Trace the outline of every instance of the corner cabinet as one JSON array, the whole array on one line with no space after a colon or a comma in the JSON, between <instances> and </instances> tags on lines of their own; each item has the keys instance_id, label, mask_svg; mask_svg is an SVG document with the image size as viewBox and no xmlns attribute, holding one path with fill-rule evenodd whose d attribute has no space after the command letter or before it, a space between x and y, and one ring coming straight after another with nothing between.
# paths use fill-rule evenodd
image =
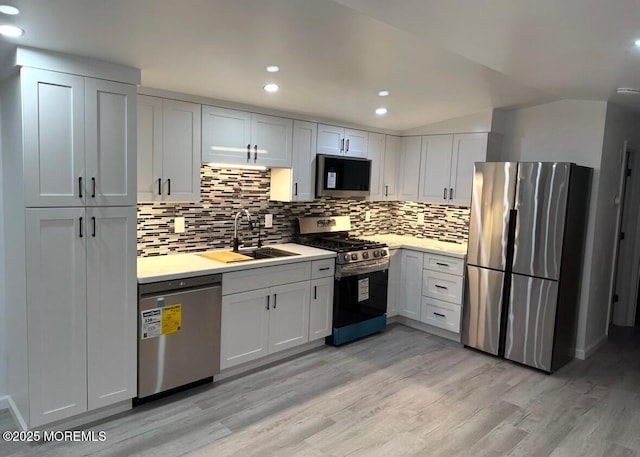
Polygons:
<instances>
[{"instance_id":1,"label":"corner cabinet","mask_svg":"<svg viewBox=\"0 0 640 457\"><path fill-rule=\"evenodd\" d=\"M201 105L149 96L138 95L138 134L137 138L138 176L138 202L196 202L200 200L201 136Z\"/></svg>"},{"instance_id":2,"label":"corner cabinet","mask_svg":"<svg viewBox=\"0 0 640 457\"><path fill-rule=\"evenodd\" d=\"M24 112L23 111L25 199L27 207L126 206L135 204L136 160L135 148L136 102L136 87L132 85L31 68L23 68L20 73Z\"/></svg>"},{"instance_id":3,"label":"corner cabinet","mask_svg":"<svg viewBox=\"0 0 640 457\"><path fill-rule=\"evenodd\" d=\"M367 158L368 154L367 148L369 132L345 128L331 125L319 124L318 127L317 150L317 154L340 155L354 157Z\"/></svg>"},{"instance_id":4,"label":"corner cabinet","mask_svg":"<svg viewBox=\"0 0 640 457\"><path fill-rule=\"evenodd\" d=\"M291 168L272 168L271 173L270 200L290 202L297 201L313 201L315 194L315 158L317 131L317 123L293 120L293 155Z\"/></svg>"},{"instance_id":5,"label":"corner cabinet","mask_svg":"<svg viewBox=\"0 0 640 457\"><path fill-rule=\"evenodd\" d=\"M202 162L208 162L233 165L249 165L290 168L292 163L292 137L293 121L290 119L204 105L202 105Z\"/></svg>"}]
</instances>

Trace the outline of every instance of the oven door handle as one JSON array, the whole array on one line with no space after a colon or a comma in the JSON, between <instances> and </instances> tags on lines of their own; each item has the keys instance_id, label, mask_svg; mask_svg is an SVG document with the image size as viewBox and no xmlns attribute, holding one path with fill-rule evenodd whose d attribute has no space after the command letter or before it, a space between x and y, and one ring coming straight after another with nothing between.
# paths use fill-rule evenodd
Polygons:
<instances>
[{"instance_id":1,"label":"oven door handle","mask_svg":"<svg viewBox=\"0 0 640 457\"><path fill-rule=\"evenodd\" d=\"M370 262L362 262L337 266L335 274L336 279L353 276L355 275L368 274L388 270L389 264L388 258L383 260L378 260Z\"/></svg>"}]
</instances>

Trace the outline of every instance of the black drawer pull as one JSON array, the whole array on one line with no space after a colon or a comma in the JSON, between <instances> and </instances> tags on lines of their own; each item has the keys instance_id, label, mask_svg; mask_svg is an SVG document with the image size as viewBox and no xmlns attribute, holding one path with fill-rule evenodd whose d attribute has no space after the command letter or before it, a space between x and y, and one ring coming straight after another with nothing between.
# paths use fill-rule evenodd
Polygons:
<instances>
[{"instance_id":1,"label":"black drawer pull","mask_svg":"<svg viewBox=\"0 0 640 457\"><path fill-rule=\"evenodd\" d=\"M330 267L322 267L324 268L319 268L319 271L326 271L330 269Z\"/></svg>"},{"instance_id":2,"label":"black drawer pull","mask_svg":"<svg viewBox=\"0 0 640 457\"><path fill-rule=\"evenodd\" d=\"M440 285L436 284L435 287L439 289L447 290L449 289L445 286Z\"/></svg>"},{"instance_id":3,"label":"black drawer pull","mask_svg":"<svg viewBox=\"0 0 640 457\"><path fill-rule=\"evenodd\" d=\"M433 312L434 315L441 317L447 317L444 314L436 312Z\"/></svg>"},{"instance_id":4,"label":"black drawer pull","mask_svg":"<svg viewBox=\"0 0 640 457\"><path fill-rule=\"evenodd\" d=\"M445 263L437 262L436 261L436 265L440 266L449 267L450 265Z\"/></svg>"}]
</instances>

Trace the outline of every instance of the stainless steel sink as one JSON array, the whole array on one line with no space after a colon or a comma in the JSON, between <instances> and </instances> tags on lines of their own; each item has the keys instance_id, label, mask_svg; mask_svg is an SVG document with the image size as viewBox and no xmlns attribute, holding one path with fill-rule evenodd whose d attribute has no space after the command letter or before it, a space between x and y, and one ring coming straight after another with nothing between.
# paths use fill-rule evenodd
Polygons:
<instances>
[{"instance_id":1,"label":"stainless steel sink","mask_svg":"<svg viewBox=\"0 0 640 457\"><path fill-rule=\"evenodd\" d=\"M299 254L275 248L267 247L259 248L249 251L245 252L241 251L242 254L249 256L255 259L263 259L293 256L299 255Z\"/></svg>"}]
</instances>

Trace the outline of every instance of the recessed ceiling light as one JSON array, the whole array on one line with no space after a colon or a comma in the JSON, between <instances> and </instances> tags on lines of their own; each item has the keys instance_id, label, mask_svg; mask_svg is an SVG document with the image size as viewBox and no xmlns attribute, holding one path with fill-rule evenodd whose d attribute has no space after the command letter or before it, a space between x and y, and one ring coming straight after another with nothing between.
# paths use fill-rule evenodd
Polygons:
<instances>
[{"instance_id":1,"label":"recessed ceiling light","mask_svg":"<svg viewBox=\"0 0 640 457\"><path fill-rule=\"evenodd\" d=\"M377 108L375 111L376 114L380 116L387 114L388 111L387 108L381 107L382 108Z\"/></svg>"},{"instance_id":2,"label":"recessed ceiling light","mask_svg":"<svg viewBox=\"0 0 640 457\"><path fill-rule=\"evenodd\" d=\"M267 72L274 73L279 71L279 66L275 65L270 65L266 67Z\"/></svg>"},{"instance_id":3,"label":"recessed ceiling light","mask_svg":"<svg viewBox=\"0 0 640 457\"><path fill-rule=\"evenodd\" d=\"M20 11L19 10L19 9L13 6L9 5L0 5L0 13L8 15L18 15Z\"/></svg>"},{"instance_id":4,"label":"recessed ceiling light","mask_svg":"<svg viewBox=\"0 0 640 457\"><path fill-rule=\"evenodd\" d=\"M271 84L267 84L263 87L265 91L269 92L271 93L276 92L279 90L279 86L278 85L274 83L269 83Z\"/></svg>"},{"instance_id":5,"label":"recessed ceiling light","mask_svg":"<svg viewBox=\"0 0 640 457\"><path fill-rule=\"evenodd\" d=\"M24 30L18 27L13 25L9 25L5 24L6 25L0 25L0 35L6 36L9 37L18 37L24 35Z\"/></svg>"},{"instance_id":6,"label":"recessed ceiling light","mask_svg":"<svg viewBox=\"0 0 640 457\"><path fill-rule=\"evenodd\" d=\"M635 46L636 46L640 47L640 39L638 39L634 41Z\"/></svg>"},{"instance_id":7,"label":"recessed ceiling light","mask_svg":"<svg viewBox=\"0 0 640 457\"><path fill-rule=\"evenodd\" d=\"M387 90L380 90L378 93L379 96L381 97L385 97L389 95L389 91Z\"/></svg>"}]
</instances>

